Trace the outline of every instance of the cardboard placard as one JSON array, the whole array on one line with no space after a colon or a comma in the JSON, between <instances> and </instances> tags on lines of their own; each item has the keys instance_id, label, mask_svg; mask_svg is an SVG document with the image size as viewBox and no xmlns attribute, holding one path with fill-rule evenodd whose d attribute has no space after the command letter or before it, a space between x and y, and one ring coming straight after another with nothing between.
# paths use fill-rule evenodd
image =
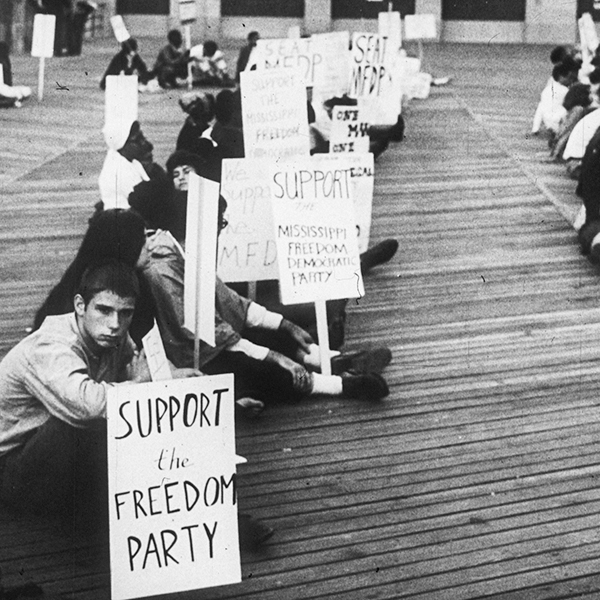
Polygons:
<instances>
[{"instance_id":1,"label":"cardboard placard","mask_svg":"<svg viewBox=\"0 0 600 600\"><path fill-rule=\"evenodd\" d=\"M137 75L110 75L106 77L105 102L105 124L113 126L123 123L130 126L133 121L138 120L138 107L139 103L138 84L138 79Z\"/></svg>"},{"instance_id":2,"label":"cardboard placard","mask_svg":"<svg viewBox=\"0 0 600 600\"><path fill-rule=\"evenodd\" d=\"M237 520L233 379L231 374L142 384L110 386L108 394L107 408L111 586L112 600L123 600L241 582L241 574Z\"/></svg>"},{"instance_id":3,"label":"cardboard placard","mask_svg":"<svg viewBox=\"0 0 600 600\"><path fill-rule=\"evenodd\" d=\"M357 106L334 106L332 113L332 124L330 142L330 153L352 153L356 152L361 153L369 152L370 140L368 132L369 124L364 115L364 110Z\"/></svg>"},{"instance_id":4,"label":"cardboard placard","mask_svg":"<svg viewBox=\"0 0 600 600\"><path fill-rule=\"evenodd\" d=\"M437 26L435 14L414 14L404 16L404 38L407 40L433 40L437 39Z\"/></svg>"},{"instance_id":5,"label":"cardboard placard","mask_svg":"<svg viewBox=\"0 0 600 600\"><path fill-rule=\"evenodd\" d=\"M217 258L217 271L224 282L256 281L278 278L275 243L274 239L269 180L269 168L266 160L244 158L246 159L225 159L222 164L221 193L228 203L226 217L229 223L219 236Z\"/></svg>"},{"instance_id":6,"label":"cardboard placard","mask_svg":"<svg viewBox=\"0 0 600 600\"><path fill-rule=\"evenodd\" d=\"M261 71L245 71L240 74L241 86L245 156L249 158L266 158L281 159L289 157L309 155L309 142L307 100L305 85L299 73L293 69L272 69Z\"/></svg>"},{"instance_id":7,"label":"cardboard placard","mask_svg":"<svg viewBox=\"0 0 600 600\"><path fill-rule=\"evenodd\" d=\"M312 34L313 50L321 57L315 72L313 83L313 97L324 100L347 93L350 79L350 52L349 45L350 37L348 31Z\"/></svg>"},{"instance_id":8,"label":"cardboard placard","mask_svg":"<svg viewBox=\"0 0 600 600\"><path fill-rule=\"evenodd\" d=\"M4 65L0 64L0 84L4 84L4 77L3 70L3 66Z\"/></svg>"},{"instance_id":9,"label":"cardboard placard","mask_svg":"<svg viewBox=\"0 0 600 600\"><path fill-rule=\"evenodd\" d=\"M295 159L293 163L274 164L271 171L270 182L273 206L273 214L280 278L280 291L282 304L294 304L322 300L361 297L364 292L358 249L352 192L351 166L343 160L344 156L319 155L305 159Z\"/></svg>"},{"instance_id":10,"label":"cardboard placard","mask_svg":"<svg viewBox=\"0 0 600 600\"><path fill-rule=\"evenodd\" d=\"M151 330L142 338L142 342L147 362L151 375L152 381L160 381L173 379L169 363L166 354L158 326L155 322Z\"/></svg>"},{"instance_id":11,"label":"cardboard placard","mask_svg":"<svg viewBox=\"0 0 600 600\"><path fill-rule=\"evenodd\" d=\"M301 37L301 33L300 26L296 25L288 28L287 38L292 39L300 39Z\"/></svg>"},{"instance_id":12,"label":"cardboard placard","mask_svg":"<svg viewBox=\"0 0 600 600\"><path fill-rule=\"evenodd\" d=\"M39 13L34 16L34 23L32 45L31 55L34 57L45 58L49 58L53 56L54 52L54 44L56 21L56 15L42 14Z\"/></svg>"},{"instance_id":13,"label":"cardboard placard","mask_svg":"<svg viewBox=\"0 0 600 600\"><path fill-rule=\"evenodd\" d=\"M383 89L385 79L390 75L385 63L387 39L378 34L370 33L354 33L352 38L351 64L352 64L349 95L355 98L367 96L379 96Z\"/></svg>"},{"instance_id":14,"label":"cardboard placard","mask_svg":"<svg viewBox=\"0 0 600 600\"><path fill-rule=\"evenodd\" d=\"M125 41L131 37L124 22L122 15L115 15L109 19L115 36L115 37L120 44Z\"/></svg>"},{"instance_id":15,"label":"cardboard placard","mask_svg":"<svg viewBox=\"0 0 600 600\"><path fill-rule=\"evenodd\" d=\"M384 63L389 61L393 62L402 44L401 23L401 17L400 12L394 11L382 12L378 14L378 34L383 37L387 38L386 49L387 53Z\"/></svg>"},{"instance_id":16,"label":"cardboard placard","mask_svg":"<svg viewBox=\"0 0 600 600\"><path fill-rule=\"evenodd\" d=\"M182 25L191 23L191 22L195 21L197 17L196 0L179 0L179 15L180 21Z\"/></svg>"},{"instance_id":17,"label":"cardboard placard","mask_svg":"<svg viewBox=\"0 0 600 600\"><path fill-rule=\"evenodd\" d=\"M211 346L215 346L215 319L216 251L217 239L219 183L202 178L194 173L189 173L186 231L184 289L184 327L193 334Z\"/></svg>"}]
</instances>

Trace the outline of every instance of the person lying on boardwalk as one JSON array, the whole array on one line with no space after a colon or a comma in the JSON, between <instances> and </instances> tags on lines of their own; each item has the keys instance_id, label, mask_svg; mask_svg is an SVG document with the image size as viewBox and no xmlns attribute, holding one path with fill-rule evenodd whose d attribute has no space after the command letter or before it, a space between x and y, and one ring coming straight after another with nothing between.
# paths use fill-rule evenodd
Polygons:
<instances>
[{"instance_id":1,"label":"person lying on boardwalk","mask_svg":"<svg viewBox=\"0 0 600 600\"><path fill-rule=\"evenodd\" d=\"M141 90L153 77L153 73L149 71L145 63L138 52L138 44L136 38L130 38L122 42L120 51L113 56L100 82L100 88L105 91L106 85L106 77L110 75L117 75L121 74L128 75L137 75Z\"/></svg>"},{"instance_id":2,"label":"person lying on boardwalk","mask_svg":"<svg viewBox=\"0 0 600 600\"><path fill-rule=\"evenodd\" d=\"M343 370L352 365L342 358L332 368L339 367L338 375L327 376L316 372L320 365L318 347L307 332L290 321L239 295L217 278L216 291L215 347L201 343L199 368L206 374L235 373L236 397L247 395L265 402L297 401L308 395L321 394L375 400L385 397L389 393L386 381L375 372L352 374ZM157 321L168 357L176 365L194 365L194 338L184 327L184 239L176 240L171 232L159 229L148 237L145 252L138 262L142 277L150 286L157 311ZM142 204L140 208L146 221L158 224L148 204ZM221 196L219 203L219 231L226 225L224 214L226 203ZM390 362L389 350L382 359L381 369Z\"/></svg>"},{"instance_id":3,"label":"person lying on boardwalk","mask_svg":"<svg viewBox=\"0 0 600 600\"><path fill-rule=\"evenodd\" d=\"M0 499L12 507L43 514L73 514L76 501L87 510L101 503L106 504L106 479L105 427L102 420L106 415L106 399L110 386L126 382L141 382L151 380L144 356L138 353L128 331L139 292L137 276L133 268L123 263L112 261L92 265L84 272L73 299L74 312L47 318L38 330L23 340L9 352L0 365ZM175 377L197 375L197 371L173 369Z\"/></svg>"},{"instance_id":4,"label":"person lying on boardwalk","mask_svg":"<svg viewBox=\"0 0 600 600\"><path fill-rule=\"evenodd\" d=\"M146 138L138 121L108 123L103 130L108 150L99 178L100 195L105 209L114 208L128 208L128 195L138 183L152 179L158 179L166 177L164 170L153 161L153 145Z\"/></svg>"},{"instance_id":5,"label":"person lying on boardwalk","mask_svg":"<svg viewBox=\"0 0 600 600\"><path fill-rule=\"evenodd\" d=\"M189 61L189 52L182 52L183 39L179 30L170 30L167 36L168 44L161 49L154 64L153 71L158 80L159 86L166 89L178 87L177 78L183 79L187 78L187 65Z\"/></svg>"}]
</instances>

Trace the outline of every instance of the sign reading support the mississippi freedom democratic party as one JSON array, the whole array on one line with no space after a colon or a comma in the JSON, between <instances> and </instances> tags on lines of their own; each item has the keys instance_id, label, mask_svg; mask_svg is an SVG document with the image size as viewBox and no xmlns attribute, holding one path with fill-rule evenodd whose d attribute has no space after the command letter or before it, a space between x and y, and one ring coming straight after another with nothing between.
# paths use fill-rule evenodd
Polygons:
<instances>
[{"instance_id":1,"label":"sign reading support the mississippi freedom democratic party","mask_svg":"<svg viewBox=\"0 0 600 600\"><path fill-rule=\"evenodd\" d=\"M359 106L334 106L332 113L332 124L330 142L330 152L335 153L362 153L369 152L370 140L368 132L369 122L363 117L364 112Z\"/></svg>"},{"instance_id":2,"label":"sign reading support the mississippi freedom democratic party","mask_svg":"<svg viewBox=\"0 0 600 600\"><path fill-rule=\"evenodd\" d=\"M237 516L234 423L233 375L222 375L122 386L111 386L107 399L111 586L113 600L122 600L241 582L241 576Z\"/></svg>"},{"instance_id":3,"label":"sign reading support the mississippi freedom democratic party","mask_svg":"<svg viewBox=\"0 0 600 600\"><path fill-rule=\"evenodd\" d=\"M278 273L271 207L268 161L245 158L243 159L225 159L222 166L221 193L228 203L227 215L228 225L221 233L218 240L217 271L224 282L258 281L278 278Z\"/></svg>"},{"instance_id":4,"label":"sign reading support the mississippi freedom democratic party","mask_svg":"<svg viewBox=\"0 0 600 600\"><path fill-rule=\"evenodd\" d=\"M321 155L272 166L270 182L280 278L280 291L283 304L295 304L320 300L361 297L364 293L358 248L352 193L351 170L341 159L328 155Z\"/></svg>"},{"instance_id":5,"label":"sign reading support the mississippi freedom democratic party","mask_svg":"<svg viewBox=\"0 0 600 600\"><path fill-rule=\"evenodd\" d=\"M289 157L309 155L309 142L307 100L305 85L299 73L294 69L273 69L264 71L245 71L241 73L242 114L243 122L245 156L249 158L263 158L284 159Z\"/></svg>"}]
</instances>

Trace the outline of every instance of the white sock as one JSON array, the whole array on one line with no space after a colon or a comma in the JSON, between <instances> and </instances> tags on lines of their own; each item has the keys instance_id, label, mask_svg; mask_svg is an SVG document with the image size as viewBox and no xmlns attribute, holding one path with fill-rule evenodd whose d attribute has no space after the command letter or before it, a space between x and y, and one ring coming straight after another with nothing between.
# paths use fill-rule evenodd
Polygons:
<instances>
[{"instance_id":1,"label":"white sock","mask_svg":"<svg viewBox=\"0 0 600 600\"><path fill-rule=\"evenodd\" d=\"M342 377L334 375L328 376L317 373L313 373L313 388L310 394L323 394L335 396L341 395L343 390L342 381Z\"/></svg>"},{"instance_id":2,"label":"white sock","mask_svg":"<svg viewBox=\"0 0 600 600\"><path fill-rule=\"evenodd\" d=\"M321 365L320 358L320 349L318 345L313 343L309 347L310 353L304 356L303 362L305 366L313 369L320 370ZM330 350L330 357L332 358L340 354L338 351Z\"/></svg>"}]
</instances>

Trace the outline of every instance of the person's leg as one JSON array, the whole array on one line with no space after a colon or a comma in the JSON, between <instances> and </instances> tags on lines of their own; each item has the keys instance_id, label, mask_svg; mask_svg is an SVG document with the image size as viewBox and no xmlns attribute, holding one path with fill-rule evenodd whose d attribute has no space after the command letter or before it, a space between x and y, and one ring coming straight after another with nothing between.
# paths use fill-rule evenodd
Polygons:
<instances>
[{"instance_id":1,"label":"person's leg","mask_svg":"<svg viewBox=\"0 0 600 600\"><path fill-rule=\"evenodd\" d=\"M96 423L91 428L77 429L56 418L52 417L36 431L22 447L9 453L6 457L0 489L0 499L15 509L41 514L72 514L79 503L90 509L100 508L106 504L107 494L106 426L104 421Z\"/></svg>"}]
</instances>

